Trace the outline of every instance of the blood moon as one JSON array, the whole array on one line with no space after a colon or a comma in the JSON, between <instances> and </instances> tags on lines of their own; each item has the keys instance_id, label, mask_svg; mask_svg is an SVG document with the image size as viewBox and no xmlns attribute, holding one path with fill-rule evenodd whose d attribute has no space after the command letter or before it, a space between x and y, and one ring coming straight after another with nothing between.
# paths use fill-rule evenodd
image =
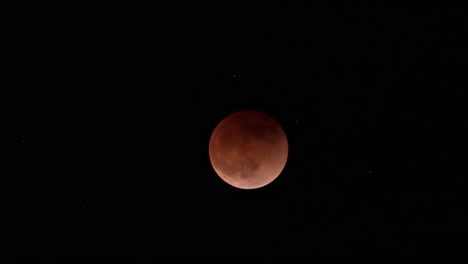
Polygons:
<instances>
[{"instance_id":1,"label":"blood moon","mask_svg":"<svg viewBox=\"0 0 468 264\"><path fill-rule=\"evenodd\" d=\"M224 118L215 128L211 136L209 144L209 155L212 166L218 175L227 183L235 187L242 189L253 189L260 188L270 183L276 179L285 167L288 155L288 142L285 133L282 128L273 118L262 112L251 110L246 110L233 113Z\"/></svg>"}]
</instances>

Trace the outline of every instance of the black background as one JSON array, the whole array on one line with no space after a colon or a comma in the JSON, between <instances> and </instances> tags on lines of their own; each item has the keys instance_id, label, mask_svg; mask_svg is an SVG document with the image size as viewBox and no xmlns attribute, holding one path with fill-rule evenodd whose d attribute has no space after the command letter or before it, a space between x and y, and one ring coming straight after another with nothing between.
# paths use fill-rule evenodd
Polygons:
<instances>
[{"instance_id":1,"label":"black background","mask_svg":"<svg viewBox=\"0 0 468 264\"><path fill-rule=\"evenodd\" d=\"M466 66L465 42L467 26L463 8L438 5L427 2L385 5L354 3L329 5L267 2L262 5L242 5L236 2L221 4L132 5L111 3L98 5L23 4L16 17L15 53L19 76L16 85L22 93L19 106L20 129L16 139L21 152L19 169L2 177L3 202L9 213L7 259L67 259L206 260L322 260L341 261L364 260L462 260L467 243L466 175L461 165L466 161L466 118L463 112ZM235 110L254 109L266 112L280 122L288 136L289 156L285 169L277 180L262 189L246 191L227 186L215 173L207 156L210 133L221 119Z\"/></svg>"}]
</instances>

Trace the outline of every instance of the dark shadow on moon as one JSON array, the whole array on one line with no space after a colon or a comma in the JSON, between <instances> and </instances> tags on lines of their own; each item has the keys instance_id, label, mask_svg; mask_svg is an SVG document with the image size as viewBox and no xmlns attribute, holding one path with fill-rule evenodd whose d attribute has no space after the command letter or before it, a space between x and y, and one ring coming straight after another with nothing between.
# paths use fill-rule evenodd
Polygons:
<instances>
[{"instance_id":1,"label":"dark shadow on moon","mask_svg":"<svg viewBox=\"0 0 468 264\"><path fill-rule=\"evenodd\" d=\"M270 144L274 145L278 144L280 139L282 139L281 135L283 132L280 126L272 119L265 115L261 115L260 117L255 117L246 119L245 122L241 122L240 128L241 134L245 135L249 135L257 140L262 140Z\"/></svg>"}]
</instances>

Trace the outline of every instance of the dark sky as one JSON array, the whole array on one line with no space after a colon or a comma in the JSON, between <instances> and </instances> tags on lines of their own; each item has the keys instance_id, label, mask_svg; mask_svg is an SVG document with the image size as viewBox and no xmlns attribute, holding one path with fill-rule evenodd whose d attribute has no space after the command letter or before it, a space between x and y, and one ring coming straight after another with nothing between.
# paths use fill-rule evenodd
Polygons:
<instances>
[{"instance_id":1,"label":"dark sky","mask_svg":"<svg viewBox=\"0 0 468 264\"><path fill-rule=\"evenodd\" d=\"M118 259L126 257L141 260L319 260L343 261L364 260L466 260L468 210L465 202L467 182L462 166L466 161L466 143L467 121L462 109L466 85L466 21L463 8L438 5L425 1L414 5L315 4L311 5L268 2L261 6L243 5L236 2L215 6L180 3L176 5L58 5L24 4L17 14L15 46L19 76L17 84L23 93L18 110L21 124L16 140L21 152L19 169L13 174L2 176L2 199L11 215L8 257L22 259ZM230 187L215 174L208 157L208 144L211 132L222 118L235 111L246 109L260 110L275 118L283 127L288 137L290 153L286 167L278 179L262 189L246 191Z\"/></svg>"}]
</instances>

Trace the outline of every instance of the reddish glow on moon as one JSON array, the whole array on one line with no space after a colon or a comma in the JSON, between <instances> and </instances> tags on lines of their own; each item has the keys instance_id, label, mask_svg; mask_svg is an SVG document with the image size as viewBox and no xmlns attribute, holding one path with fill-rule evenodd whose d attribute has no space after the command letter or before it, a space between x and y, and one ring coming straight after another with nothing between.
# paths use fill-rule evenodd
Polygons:
<instances>
[{"instance_id":1,"label":"reddish glow on moon","mask_svg":"<svg viewBox=\"0 0 468 264\"><path fill-rule=\"evenodd\" d=\"M211 136L209 144L209 153L211 164L218 175L227 183L235 187L242 189L253 189L260 188L274 181L280 174L284 168L288 157L288 144L286 136L281 126L272 118L264 113L252 110L235 112L223 119L216 127Z\"/></svg>"}]
</instances>

